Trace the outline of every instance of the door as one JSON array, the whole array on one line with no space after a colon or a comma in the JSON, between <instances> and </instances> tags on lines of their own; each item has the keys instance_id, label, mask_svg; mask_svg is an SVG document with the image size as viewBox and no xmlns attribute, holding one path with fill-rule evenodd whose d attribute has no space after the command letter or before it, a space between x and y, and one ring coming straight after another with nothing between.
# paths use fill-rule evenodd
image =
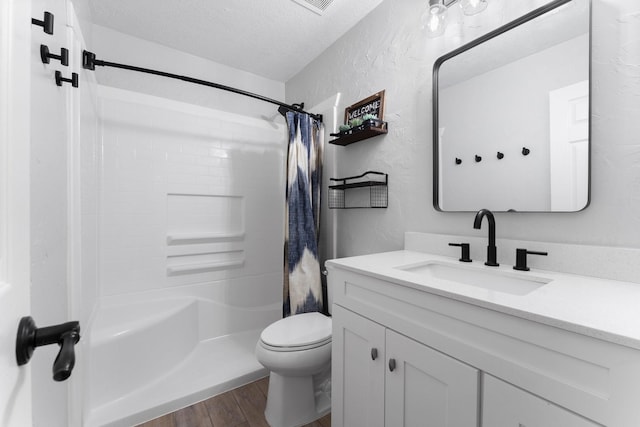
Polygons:
<instances>
[{"instance_id":1,"label":"door","mask_svg":"<svg viewBox=\"0 0 640 427\"><path fill-rule=\"evenodd\" d=\"M63 82L61 86L56 85L55 75L58 71L63 78L71 78L73 72L80 72L76 63L81 53L71 45L71 28L67 24L68 15L67 0L30 0L33 17L41 20L46 10L54 15L53 34L47 34L39 26L31 26L30 32L31 72L31 167L30 171L31 223L31 308L23 315L31 315L39 327L58 324L71 320L68 303L69 287L69 197L70 189L69 152L71 108L71 96L79 89L74 89L69 82ZM60 349L56 344L37 348L31 360L32 384L33 423L37 426L60 427L69 426L69 385L76 381L78 368L69 380L59 383L52 380L52 365ZM52 55L61 55L62 48L68 49L69 65L64 65L60 59L50 58L48 63L43 63L41 56L41 46L46 46Z\"/></svg>"},{"instance_id":2,"label":"door","mask_svg":"<svg viewBox=\"0 0 640 427\"><path fill-rule=\"evenodd\" d=\"M22 427L31 425L31 382L29 365L18 368L15 353L15 345L18 323L21 317L30 313L30 151L30 94L31 3L23 0L2 0L0 6L0 309L0 425L7 427Z\"/></svg>"},{"instance_id":3,"label":"door","mask_svg":"<svg viewBox=\"0 0 640 427\"><path fill-rule=\"evenodd\" d=\"M474 368L388 329L386 335L386 347L387 363L385 403L385 425L396 427L428 426L433 427L474 427L478 425L478 392L479 372Z\"/></svg>"},{"instance_id":4,"label":"door","mask_svg":"<svg viewBox=\"0 0 640 427\"><path fill-rule=\"evenodd\" d=\"M568 86L550 92L550 165L551 211L575 211L583 209L588 202L589 160L589 88L588 80Z\"/></svg>"},{"instance_id":5,"label":"door","mask_svg":"<svg viewBox=\"0 0 640 427\"><path fill-rule=\"evenodd\" d=\"M332 356L332 427L384 427L384 392L385 328L378 324L334 304L332 313L333 319Z\"/></svg>"}]
</instances>

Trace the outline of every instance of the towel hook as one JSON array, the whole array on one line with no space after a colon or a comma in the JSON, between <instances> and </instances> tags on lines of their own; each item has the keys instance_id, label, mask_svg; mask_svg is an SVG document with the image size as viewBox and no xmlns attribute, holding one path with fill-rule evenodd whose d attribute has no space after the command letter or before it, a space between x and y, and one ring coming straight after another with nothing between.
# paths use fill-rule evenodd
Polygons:
<instances>
[{"instance_id":1,"label":"towel hook","mask_svg":"<svg viewBox=\"0 0 640 427\"><path fill-rule=\"evenodd\" d=\"M44 64L49 64L51 58L59 60L63 66L69 66L69 50L63 47L62 46L60 55L51 54L49 50L48 46L41 44L40 49L40 53L41 59Z\"/></svg>"},{"instance_id":2,"label":"towel hook","mask_svg":"<svg viewBox=\"0 0 640 427\"><path fill-rule=\"evenodd\" d=\"M63 82L67 82L71 83L74 88L77 88L79 86L78 75L76 72L72 73L72 77L71 79L62 77L62 73L60 71L56 71L55 74L55 79L57 86L62 86Z\"/></svg>"},{"instance_id":3,"label":"towel hook","mask_svg":"<svg viewBox=\"0 0 640 427\"><path fill-rule=\"evenodd\" d=\"M46 34L52 35L54 32L54 15L48 11L44 11L44 20L38 20L33 17L31 21L32 25L40 26Z\"/></svg>"}]
</instances>

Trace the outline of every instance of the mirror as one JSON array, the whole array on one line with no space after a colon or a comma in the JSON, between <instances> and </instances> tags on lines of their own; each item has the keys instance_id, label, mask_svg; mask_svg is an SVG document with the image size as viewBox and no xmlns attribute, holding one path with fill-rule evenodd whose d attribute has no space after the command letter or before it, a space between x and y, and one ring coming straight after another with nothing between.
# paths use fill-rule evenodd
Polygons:
<instances>
[{"instance_id":1,"label":"mirror","mask_svg":"<svg viewBox=\"0 0 640 427\"><path fill-rule=\"evenodd\" d=\"M544 212L574 212L584 209L589 204L589 172L590 0L556 0L439 58L433 67L434 207L441 211L476 211L484 207L493 211Z\"/></svg>"}]
</instances>

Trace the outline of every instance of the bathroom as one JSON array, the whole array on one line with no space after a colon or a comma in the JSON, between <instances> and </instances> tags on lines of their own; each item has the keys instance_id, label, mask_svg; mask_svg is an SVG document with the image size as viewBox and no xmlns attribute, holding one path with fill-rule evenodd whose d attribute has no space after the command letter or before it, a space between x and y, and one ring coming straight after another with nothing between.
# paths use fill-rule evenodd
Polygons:
<instances>
[{"instance_id":1,"label":"bathroom","mask_svg":"<svg viewBox=\"0 0 640 427\"><path fill-rule=\"evenodd\" d=\"M87 48L103 59L216 81L292 104L304 102L306 111L323 114L327 136L342 122L343 108L384 89L389 134L345 147L325 144L324 179L355 175L371 169L389 173L388 209L331 210L322 206L321 260L401 250L405 245L406 231L486 238L486 229L474 230L472 212L440 212L432 207L432 70L436 58L547 2L543 0L491 0L483 14L451 21L442 37L427 38L420 17L427 7L427 1L389 0L366 2L363 18L291 74L273 78L273 70L251 73L127 33L127 28L110 29L97 1L11 0L2 3L2 44L31 52L28 58L2 48L2 140L32 141L31 152L12 146L12 163L31 165L31 198L2 199L1 204L32 218L14 225L33 235L28 248L16 236L1 249L3 283L8 276L4 255L9 249L28 253L31 295L17 297L30 308L14 312L6 308L2 336L13 342L18 318L31 314L39 327L79 319L83 337L77 348L77 366L69 382L52 382L51 367L57 348L39 347L27 369L16 371L16 388L1 387L3 425L22 426L5 422L22 410L36 426L79 426L86 422L91 391L87 333L97 322L98 308L131 305L152 311L147 296L155 303L171 298L182 303L169 308L176 320L190 326L194 315L202 325L168 338L194 342L200 333L220 337L237 332L257 330L278 318L281 307L281 239L284 193L285 124L276 107L237 95L114 69L83 70L79 53ZM591 155L590 204L585 210L569 213L496 213L497 238L546 243L640 249L640 75L640 6L636 0L593 0L591 36ZM167 239L173 232L194 233L195 229L169 230L179 222L182 202L202 205L202 217L189 216L190 224L204 224L206 215L219 215L225 228L204 230L226 236L215 244L226 258L210 262L238 263L235 269L167 277ZM148 147L165 144L165 155L172 135L186 137L179 161L159 171L151 166L159 154ZM70 67L41 63L37 49L41 43L70 49ZM49 36L36 27L3 24L40 18L46 9L56 15L55 33ZM116 20L132 28L145 19L172 23L163 15L155 16L151 1L144 16L120 16ZM55 86L53 71L78 72L80 88ZM146 349L154 361L162 356L165 370L186 354L168 352L168 348ZM200 154L205 138L216 139L205 151L211 163L190 167L189 159ZM200 307L225 304L233 309L222 319ZM184 406L209 397L203 394L173 399ZM216 292L200 284L224 279L229 286ZM180 195L211 194L230 196L194 201ZM171 245L171 262L192 254L180 252L180 245ZM13 343L2 354L7 366L13 359ZM157 197L159 187L170 182L173 173L175 187L162 187L165 199ZM621 267L637 273L637 257ZM237 373L239 386L255 374ZM118 400L117 389L100 398ZM188 28L185 20L176 19L174 25ZM39 73L40 79L28 80L29 73ZM532 267L547 262L532 258ZM124 315L114 311L110 316L122 320ZM610 262L606 256L591 265ZM209 331L220 324L230 329ZM147 420L163 414L149 412ZM158 219L158 208L167 215Z\"/></svg>"}]
</instances>

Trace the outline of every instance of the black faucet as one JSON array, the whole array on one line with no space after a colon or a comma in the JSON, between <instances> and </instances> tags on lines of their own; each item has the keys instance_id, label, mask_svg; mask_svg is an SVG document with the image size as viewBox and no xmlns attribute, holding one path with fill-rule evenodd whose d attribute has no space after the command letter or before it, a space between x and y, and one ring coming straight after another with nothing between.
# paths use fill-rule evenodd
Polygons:
<instances>
[{"instance_id":1,"label":"black faucet","mask_svg":"<svg viewBox=\"0 0 640 427\"><path fill-rule=\"evenodd\" d=\"M499 263L497 263L497 251L495 243L495 219L493 214L490 210L486 209L480 209L477 213L474 220L474 229L481 229L482 219L486 216L489 224L488 237L487 258L485 265L490 266L499 266Z\"/></svg>"}]
</instances>

